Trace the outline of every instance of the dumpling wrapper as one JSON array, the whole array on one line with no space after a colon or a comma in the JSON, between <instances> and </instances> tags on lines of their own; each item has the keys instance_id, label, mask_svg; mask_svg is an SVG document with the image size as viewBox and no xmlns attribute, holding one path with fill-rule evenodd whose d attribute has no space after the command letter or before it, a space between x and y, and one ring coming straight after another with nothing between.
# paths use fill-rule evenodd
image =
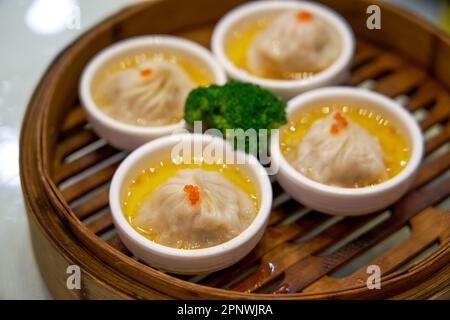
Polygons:
<instances>
[{"instance_id":1,"label":"dumpling wrapper","mask_svg":"<svg viewBox=\"0 0 450 320\"><path fill-rule=\"evenodd\" d=\"M170 247L188 247L192 248L212 246L232 239L246 229L253 219L256 213L255 206L249 195L218 172L195 169L184 169L178 171L176 175L170 178L161 185L139 205L135 226L158 233L157 242ZM198 187L200 197L198 203L194 204L190 201L188 194L184 190L185 185L192 185Z\"/></svg>"},{"instance_id":2,"label":"dumpling wrapper","mask_svg":"<svg viewBox=\"0 0 450 320\"><path fill-rule=\"evenodd\" d=\"M143 126L154 126L165 125L180 121L184 114L184 103L189 93L196 85L189 77L181 67L174 63L161 60L155 60L142 63L136 68L128 69L118 72L106 79L104 83L99 87L98 96L104 100L106 105L101 108L108 114L119 121L131 124Z\"/></svg>"},{"instance_id":3,"label":"dumpling wrapper","mask_svg":"<svg viewBox=\"0 0 450 320\"><path fill-rule=\"evenodd\" d=\"M342 116L335 116L339 113L334 112L326 117L315 122L309 129L299 145L296 158L293 163L294 168L306 176L316 181L327 185L350 188L366 186L372 184L378 183L386 179L387 176L382 149L377 139L368 133L364 128ZM345 126L340 123L335 118L343 117L346 122Z\"/></svg>"},{"instance_id":4,"label":"dumpling wrapper","mask_svg":"<svg viewBox=\"0 0 450 320\"><path fill-rule=\"evenodd\" d=\"M339 35L330 25L319 16L311 14L311 18L306 21L299 20L298 16L299 12L290 11L277 17L274 21L255 37L251 43L247 52L247 66L250 71L256 75L266 77L274 76L289 79L295 78L295 75L307 73L316 73L330 66L337 58L341 50L341 44Z\"/></svg>"}]
</instances>

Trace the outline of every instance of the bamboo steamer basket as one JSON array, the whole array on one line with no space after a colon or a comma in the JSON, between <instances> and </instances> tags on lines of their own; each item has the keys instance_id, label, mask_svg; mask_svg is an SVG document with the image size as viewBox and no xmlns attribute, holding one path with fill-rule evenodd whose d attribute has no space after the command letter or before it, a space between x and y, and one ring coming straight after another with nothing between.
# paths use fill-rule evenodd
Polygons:
<instances>
[{"instance_id":1,"label":"bamboo steamer basket","mask_svg":"<svg viewBox=\"0 0 450 320\"><path fill-rule=\"evenodd\" d=\"M268 228L261 242L248 256L232 267L206 276L188 277L160 272L135 259L123 245L115 232L108 206L108 184L115 170L125 154L104 143L92 131L79 104L77 92L80 73L90 58L100 50L119 40L138 35L161 33L175 34L198 42L208 48L212 29L217 20L242 0L216 0L212 6L209 0L165 0L140 3L125 9L95 26L60 53L47 70L31 98L21 132L20 158L21 178L34 250L42 274L54 298L75 299L297 299L399 299L448 298L450 289L450 212L444 208L450 194L450 96L450 38L422 20L386 3L366 0L344 1L321 0L344 16L356 32L357 48L348 85L366 85L378 92L403 101L406 108L417 116L426 137L426 156L413 187L408 194L385 212L362 217L338 219L316 212L310 211L286 196L278 185L274 184L274 207ZM366 29L366 8L373 3L379 5L382 13L382 30ZM378 264L382 272L382 287L378 290L369 290L366 285L366 266ZM78 265L81 270L81 290L69 290L66 285L68 265ZM281 285L290 293L275 294Z\"/></svg>"}]
</instances>

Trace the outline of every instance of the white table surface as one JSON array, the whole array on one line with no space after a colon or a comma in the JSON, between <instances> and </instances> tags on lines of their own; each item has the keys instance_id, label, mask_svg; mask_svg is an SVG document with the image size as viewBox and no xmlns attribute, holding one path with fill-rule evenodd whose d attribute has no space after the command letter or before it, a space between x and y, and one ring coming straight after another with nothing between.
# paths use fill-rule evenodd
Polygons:
<instances>
[{"instance_id":1,"label":"white table surface","mask_svg":"<svg viewBox=\"0 0 450 320\"><path fill-rule=\"evenodd\" d=\"M55 55L81 33L97 22L126 5L135 1L126 0L0 0L0 37L2 45L0 47L0 201L1 205L0 212L0 299L47 299L51 297L40 275L33 255L20 185L18 158L18 144L21 122L28 101L39 79ZM408 5L414 11L418 12L433 21L437 15L440 1L418 0L395 0L395 2ZM80 7L81 26L79 30L68 29L65 24L64 14L73 14L73 5Z\"/></svg>"}]
</instances>

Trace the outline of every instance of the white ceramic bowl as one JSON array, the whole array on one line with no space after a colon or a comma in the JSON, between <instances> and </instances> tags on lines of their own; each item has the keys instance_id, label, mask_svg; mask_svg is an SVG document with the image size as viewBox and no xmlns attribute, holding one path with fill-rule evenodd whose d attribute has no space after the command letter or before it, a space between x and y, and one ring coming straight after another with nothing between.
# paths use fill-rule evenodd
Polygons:
<instances>
[{"instance_id":1,"label":"white ceramic bowl","mask_svg":"<svg viewBox=\"0 0 450 320\"><path fill-rule=\"evenodd\" d=\"M188 40L172 36L162 35L157 35L153 36L142 36L132 38L118 42L106 48L97 54L88 64L85 68L82 74L79 86L79 94L82 105L95 132L114 146L120 149L131 150L147 142L159 137L171 134L175 130L184 128L186 124L184 120L174 124L162 126L155 126L149 127L127 124L113 118L102 111L95 103L92 96L92 83L98 71L112 62L127 57L146 52L167 53L191 61L195 64L203 67L209 72L214 83L221 84L226 83L226 75L218 63L208 50L198 44Z\"/></svg>"},{"instance_id":2,"label":"white ceramic bowl","mask_svg":"<svg viewBox=\"0 0 450 320\"><path fill-rule=\"evenodd\" d=\"M246 163L239 165L254 183L260 196L260 208L252 223L238 236L224 243L209 248L186 250L168 247L149 240L136 231L127 221L122 210L121 201L125 189L136 176L151 163L169 158L173 147L181 142L190 144L197 143L204 147L210 144L216 147L224 148L225 152L231 152L238 157L246 156L243 152L233 150L231 146L223 139L207 135L195 134L176 134L151 141L132 152L121 164L114 174L110 188L109 201L114 223L120 237L125 245L137 256L150 265L160 269L176 273L189 274L195 274L215 271L230 266L248 254L258 243L264 232L270 212L272 200L272 193L271 184L265 170L253 156L248 156Z\"/></svg>"},{"instance_id":3,"label":"white ceramic bowl","mask_svg":"<svg viewBox=\"0 0 450 320\"><path fill-rule=\"evenodd\" d=\"M353 57L355 44L353 32L347 23L342 17L332 10L322 5L314 3L302 1L258 1L242 5L232 10L221 19L215 27L212 39L212 51L219 61L223 66L230 77L238 80L257 84L286 99L288 99L300 93L316 88L333 85L337 85L341 83L349 76L349 69ZM341 53L333 64L324 70L308 78L297 80L275 80L263 78L253 75L245 70L239 68L227 57L224 46L228 38L233 31L250 21L264 17L275 17L287 10L299 10L301 9L307 10L321 17L331 24L341 38Z\"/></svg>"},{"instance_id":4,"label":"white ceramic bowl","mask_svg":"<svg viewBox=\"0 0 450 320\"><path fill-rule=\"evenodd\" d=\"M311 180L293 168L280 151L278 133L271 135L271 159L279 169L277 176L278 181L285 191L298 201L311 208L325 213L350 216L370 213L385 208L400 198L409 188L412 184L423 154L423 137L420 129L415 119L400 105L391 99L377 93L362 89L339 87L330 87L311 91L300 95L289 101L287 111L288 119L300 111L316 108L321 105L344 104L363 107L381 114L400 130L405 137L411 149L411 155L408 163L404 169L397 175L388 180L377 185L359 188L345 188L330 186Z\"/></svg>"}]
</instances>

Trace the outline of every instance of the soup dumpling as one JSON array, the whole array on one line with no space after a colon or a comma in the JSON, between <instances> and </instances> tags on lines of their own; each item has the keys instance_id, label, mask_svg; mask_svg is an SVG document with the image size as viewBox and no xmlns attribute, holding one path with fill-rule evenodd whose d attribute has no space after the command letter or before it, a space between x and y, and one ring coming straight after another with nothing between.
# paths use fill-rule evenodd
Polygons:
<instances>
[{"instance_id":1,"label":"soup dumpling","mask_svg":"<svg viewBox=\"0 0 450 320\"><path fill-rule=\"evenodd\" d=\"M339 55L341 48L339 35L324 19L307 11L302 11L295 12L290 11L279 16L265 29L257 35L251 43L247 52L247 66L250 71L256 75L266 77L279 77L287 79L293 79L298 78L298 74L319 72L332 64Z\"/></svg>"},{"instance_id":2,"label":"soup dumpling","mask_svg":"<svg viewBox=\"0 0 450 320\"><path fill-rule=\"evenodd\" d=\"M107 114L120 121L131 124L145 126L152 126L165 125L178 122L182 120L185 100L190 91L195 87L194 83L180 66L174 63L161 60L146 61L135 68L129 69L118 72L108 78L99 88L98 95L105 101L103 109Z\"/></svg>"},{"instance_id":3,"label":"soup dumpling","mask_svg":"<svg viewBox=\"0 0 450 320\"><path fill-rule=\"evenodd\" d=\"M386 179L387 175L383 159L383 152L377 139L369 134L364 128L351 121L339 112L335 112L315 122L309 129L300 143L293 165L297 170L313 180L329 185L341 187L359 187L377 183Z\"/></svg>"},{"instance_id":4,"label":"soup dumpling","mask_svg":"<svg viewBox=\"0 0 450 320\"><path fill-rule=\"evenodd\" d=\"M256 208L249 195L218 172L196 169L183 169L178 171L176 175L167 180L142 202L138 208L138 213L135 223L140 228L157 233L157 242L172 247L190 248L207 247L227 241L241 233L250 224L256 213Z\"/></svg>"}]
</instances>

